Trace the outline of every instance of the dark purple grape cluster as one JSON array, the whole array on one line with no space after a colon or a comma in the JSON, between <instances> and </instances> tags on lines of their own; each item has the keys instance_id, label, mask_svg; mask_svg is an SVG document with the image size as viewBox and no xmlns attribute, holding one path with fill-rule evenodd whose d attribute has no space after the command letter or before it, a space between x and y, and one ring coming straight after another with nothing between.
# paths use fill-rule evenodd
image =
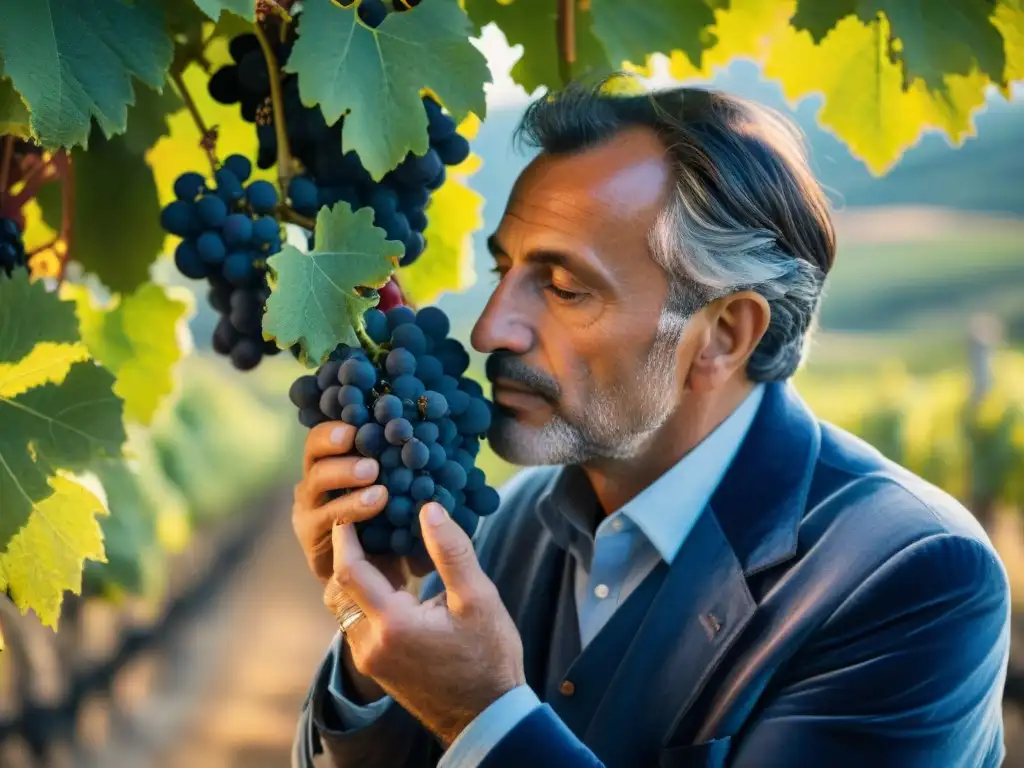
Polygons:
<instances>
[{"instance_id":1,"label":"dark purple grape cluster","mask_svg":"<svg viewBox=\"0 0 1024 768\"><path fill-rule=\"evenodd\" d=\"M407 555L423 549L418 514L422 505L432 500L441 504L470 536L475 531L479 518L498 510L498 492L487 484L483 470L475 466L481 440L491 424L491 406L478 383L464 376L470 357L460 342L449 337L450 323L442 310L429 306L417 312L401 305L385 314L373 308L363 316L368 336L382 348L375 364L363 350L340 345L315 374L298 378L291 387L290 398L299 409L299 421L309 429L325 421L340 420L357 428L354 453L378 460L381 471L376 482L388 488L388 501L383 514L355 525L366 553Z\"/></svg>"},{"instance_id":2,"label":"dark purple grape cluster","mask_svg":"<svg viewBox=\"0 0 1024 768\"><path fill-rule=\"evenodd\" d=\"M215 352L229 357L236 368L246 370L254 368L265 355L274 355L280 351L274 342L262 338L262 313L270 293L265 266L266 259L282 247L281 230L274 213L279 201L275 185L262 179L248 182L252 169L251 161L240 155L230 155L215 173L215 185L208 185L205 176L196 172L187 172L178 177L174 185L176 200L167 205L161 213L161 223L165 231L184 238L175 251L175 264L182 274L192 279L206 279L210 282L209 304L222 315L213 335L212 344Z\"/></svg>"},{"instance_id":3,"label":"dark purple grape cluster","mask_svg":"<svg viewBox=\"0 0 1024 768\"><path fill-rule=\"evenodd\" d=\"M402 242L406 250L400 264L405 267L415 262L426 246L427 209L431 194L446 180L446 166L461 164L471 152L467 139L457 132L455 120L430 96L422 98L428 120L429 150L423 155L408 154L398 166L375 183L354 152L343 153L341 136L344 117L329 127L319 106L307 107L300 100L297 74L282 73L282 93L285 127L292 156L299 160L306 172L295 180L287 192L293 209L313 218L319 208L344 201L355 209L370 206L375 210L375 224L388 232L388 239ZM248 34L235 37L229 46L236 63L225 66L211 77L209 86L212 97L226 104L241 103L243 118L256 122L259 147L257 166L268 169L276 162L277 146L273 111L269 95L269 75L254 35ZM386 11L379 0L362 0L356 12L371 21ZM280 67L291 53L293 24L285 41L275 51ZM261 56L262 65L255 63L254 53ZM251 107L255 98L263 99L259 106ZM410 1L405 9L416 4Z\"/></svg>"},{"instance_id":4,"label":"dark purple grape cluster","mask_svg":"<svg viewBox=\"0 0 1024 768\"><path fill-rule=\"evenodd\" d=\"M14 270L25 266L27 262L27 257L21 232L16 222L11 219L0 217L0 274L10 277Z\"/></svg>"}]
</instances>

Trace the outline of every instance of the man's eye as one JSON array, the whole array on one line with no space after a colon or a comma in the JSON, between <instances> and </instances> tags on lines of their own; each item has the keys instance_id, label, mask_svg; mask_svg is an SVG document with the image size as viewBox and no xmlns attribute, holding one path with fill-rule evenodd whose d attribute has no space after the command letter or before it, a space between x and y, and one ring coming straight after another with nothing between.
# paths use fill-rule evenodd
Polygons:
<instances>
[{"instance_id":1,"label":"man's eye","mask_svg":"<svg viewBox=\"0 0 1024 768\"><path fill-rule=\"evenodd\" d=\"M569 291L561 289L551 283L548 288L552 293L554 295L561 300L568 302L577 301L583 297L583 293Z\"/></svg>"}]
</instances>

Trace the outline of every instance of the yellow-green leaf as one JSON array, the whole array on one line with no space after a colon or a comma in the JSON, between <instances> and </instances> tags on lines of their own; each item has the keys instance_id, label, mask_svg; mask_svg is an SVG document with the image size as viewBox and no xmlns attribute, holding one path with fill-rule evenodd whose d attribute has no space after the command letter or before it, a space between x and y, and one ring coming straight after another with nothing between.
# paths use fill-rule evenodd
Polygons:
<instances>
[{"instance_id":1,"label":"yellow-green leaf","mask_svg":"<svg viewBox=\"0 0 1024 768\"><path fill-rule=\"evenodd\" d=\"M275 277L263 322L264 337L274 339L283 350L299 342L306 361L317 362L324 360L339 343L359 345L353 323L362 322L362 313L376 305L377 299L361 296L355 287L380 288L389 280L404 249L401 243L387 240L385 231L373 225L373 209L365 206L354 213L348 204L340 203L331 208L321 208L316 219L315 238L316 248L308 256L289 244L267 261Z\"/></svg>"},{"instance_id":2,"label":"yellow-green leaf","mask_svg":"<svg viewBox=\"0 0 1024 768\"><path fill-rule=\"evenodd\" d=\"M843 20L816 46L809 33L788 29L773 39L765 61L765 75L780 82L788 99L795 100L820 91L826 99L818 117L820 123L837 134L874 174L883 174L929 128L942 128L958 143L973 131L971 113L984 103L985 76L975 72L967 76L946 75L944 93L933 93L919 80L903 90L903 74L899 65L891 60L888 53L889 28L884 18L868 24L851 15Z\"/></svg>"},{"instance_id":3,"label":"yellow-green leaf","mask_svg":"<svg viewBox=\"0 0 1024 768\"><path fill-rule=\"evenodd\" d=\"M12 135L23 139L31 137L30 122L30 117L27 107L9 79L2 76L2 62L0 62L0 135Z\"/></svg>"},{"instance_id":4,"label":"yellow-green leaf","mask_svg":"<svg viewBox=\"0 0 1024 768\"><path fill-rule=\"evenodd\" d=\"M1009 82L1017 82L1024 81L1024 4L1019 0L1000 0L993 15L993 23L998 29L1003 37L1006 62L1005 80Z\"/></svg>"},{"instance_id":5,"label":"yellow-green leaf","mask_svg":"<svg viewBox=\"0 0 1024 768\"><path fill-rule=\"evenodd\" d=\"M60 383L66 376L72 364L89 359L89 350L84 343L64 344L48 342L41 342L35 346L27 356L17 363L0 363L0 398L12 398L34 387L47 383Z\"/></svg>"},{"instance_id":6,"label":"yellow-green leaf","mask_svg":"<svg viewBox=\"0 0 1024 768\"><path fill-rule=\"evenodd\" d=\"M44 624L56 628L64 591L80 594L83 565L86 559L105 561L103 539L97 516L107 514L102 502L85 487L66 477L58 475L49 479L52 494L35 504L28 522L10 541L5 551L0 554L0 592L7 588L22 613L32 609Z\"/></svg>"},{"instance_id":7,"label":"yellow-green leaf","mask_svg":"<svg viewBox=\"0 0 1024 768\"><path fill-rule=\"evenodd\" d=\"M416 305L432 303L444 292L465 290L475 282L473 235L483 224L483 196L468 187L457 175L450 174L444 184L433 195L428 210L428 225L425 233L427 248L423 255L410 266L402 268L398 277L403 293Z\"/></svg>"},{"instance_id":8,"label":"yellow-green leaf","mask_svg":"<svg viewBox=\"0 0 1024 768\"><path fill-rule=\"evenodd\" d=\"M82 286L65 286L64 293L76 303L82 337L92 356L117 376L113 392L124 400L125 418L149 425L163 399L174 389L174 365L183 357L179 339L179 325L191 310L191 302L179 294L177 298L172 297L164 287L148 282L132 294L115 299L107 309L94 306L87 289Z\"/></svg>"}]
</instances>

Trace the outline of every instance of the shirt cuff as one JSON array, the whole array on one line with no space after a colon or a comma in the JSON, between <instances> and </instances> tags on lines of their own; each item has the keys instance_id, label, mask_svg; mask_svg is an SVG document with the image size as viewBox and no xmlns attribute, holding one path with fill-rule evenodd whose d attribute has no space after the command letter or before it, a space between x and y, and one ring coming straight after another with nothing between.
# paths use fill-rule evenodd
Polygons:
<instances>
[{"instance_id":1,"label":"shirt cuff","mask_svg":"<svg viewBox=\"0 0 1024 768\"><path fill-rule=\"evenodd\" d=\"M353 730L366 727L380 717L394 699L389 695L366 705L357 705L345 696L342 680L342 658L340 644L337 644L329 677L328 690L331 697L331 702L342 726L346 730Z\"/></svg>"},{"instance_id":2,"label":"shirt cuff","mask_svg":"<svg viewBox=\"0 0 1024 768\"><path fill-rule=\"evenodd\" d=\"M476 768L493 748L524 719L542 704L530 686L524 684L510 690L477 716L456 738L437 764L437 768Z\"/></svg>"}]
</instances>

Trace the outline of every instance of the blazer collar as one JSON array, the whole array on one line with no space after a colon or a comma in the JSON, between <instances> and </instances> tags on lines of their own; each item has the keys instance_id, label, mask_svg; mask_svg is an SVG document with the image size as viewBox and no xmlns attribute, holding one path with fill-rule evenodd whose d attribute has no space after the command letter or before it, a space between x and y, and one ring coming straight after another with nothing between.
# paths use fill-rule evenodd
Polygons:
<instances>
[{"instance_id":1,"label":"blazer collar","mask_svg":"<svg viewBox=\"0 0 1024 768\"><path fill-rule=\"evenodd\" d=\"M789 559L797 551L797 530L805 508L821 443L820 424L789 382L768 384L757 414L731 465L712 497L709 505L748 576Z\"/></svg>"}]
</instances>

